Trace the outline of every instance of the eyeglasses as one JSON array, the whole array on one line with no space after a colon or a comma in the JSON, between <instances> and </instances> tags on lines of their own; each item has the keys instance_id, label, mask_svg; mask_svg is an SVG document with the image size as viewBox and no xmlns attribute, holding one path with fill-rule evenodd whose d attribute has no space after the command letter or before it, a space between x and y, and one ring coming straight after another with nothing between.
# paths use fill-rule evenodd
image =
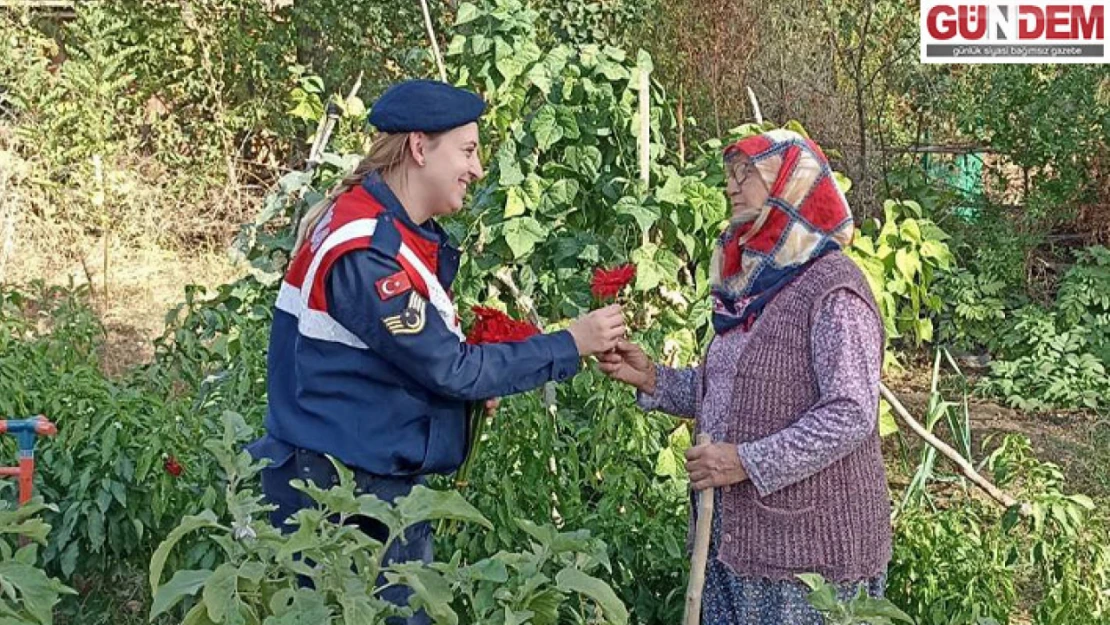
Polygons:
<instances>
[{"instance_id":1,"label":"eyeglasses","mask_svg":"<svg viewBox=\"0 0 1110 625\"><path fill-rule=\"evenodd\" d=\"M732 176L735 178L737 186L743 186L744 184L751 175L757 169L755 165L749 161L745 161L740 175L737 174L737 168L732 168Z\"/></svg>"}]
</instances>

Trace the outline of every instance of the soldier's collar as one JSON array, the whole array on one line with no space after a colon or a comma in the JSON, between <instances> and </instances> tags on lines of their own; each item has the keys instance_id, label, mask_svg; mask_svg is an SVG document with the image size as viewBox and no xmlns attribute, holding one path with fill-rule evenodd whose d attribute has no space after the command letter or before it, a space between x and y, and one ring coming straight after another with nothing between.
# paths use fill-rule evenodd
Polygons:
<instances>
[{"instance_id":1,"label":"soldier's collar","mask_svg":"<svg viewBox=\"0 0 1110 625\"><path fill-rule=\"evenodd\" d=\"M433 219L429 219L424 225L417 225L411 218L397 197L377 171L373 171L363 178L362 187L379 202L394 218L402 223L411 231L428 240L442 245L448 242L446 232Z\"/></svg>"}]
</instances>

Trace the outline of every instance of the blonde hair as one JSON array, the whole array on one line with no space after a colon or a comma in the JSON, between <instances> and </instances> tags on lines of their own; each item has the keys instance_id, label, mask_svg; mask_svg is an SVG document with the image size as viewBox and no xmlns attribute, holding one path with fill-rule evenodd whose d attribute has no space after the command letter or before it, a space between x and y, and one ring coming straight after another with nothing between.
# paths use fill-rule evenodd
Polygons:
<instances>
[{"instance_id":1,"label":"blonde hair","mask_svg":"<svg viewBox=\"0 0 1110 625\"><path fill-rule=\"evenodd\" d=\"M309 208L298 226L294 251L298 251L306 239L316 228L320 220L338 196L359 185L368 174L374 171L384 174L399 168L405 163L410 133L381 133L376 136L367 154L354 170L331 189L326 197ZM438 133L427 133L432 140L438 137Z\"/></svg>"}]
</instances>

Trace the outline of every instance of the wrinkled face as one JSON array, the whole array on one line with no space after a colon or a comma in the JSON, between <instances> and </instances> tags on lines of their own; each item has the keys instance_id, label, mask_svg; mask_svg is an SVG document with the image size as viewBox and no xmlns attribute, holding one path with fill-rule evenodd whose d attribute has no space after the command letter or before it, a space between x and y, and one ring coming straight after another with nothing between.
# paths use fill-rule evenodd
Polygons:
<instances>
[{"instance_id":1,"label":"wrinkled face","mask_svg":"<svg viewBox=\"0 0 1110 625\"><path fill-rule=\"evenodd\" d=\"M769 197L769 189L752 162L745 155L738 155L729 162L726 190L732 210L732 218L747 221L756 219L761 211L763 206Z\"/></svg>"},{"instance_id":2,"label":"wrinkled face","mask_svg":"<svg viewBox=\"0 0 1110 625\"><path fill-rule=\"evenodd\" d=\"M422 143L424 164L420 176L426 200L430 203L433 215L444 215L453 213L461 209L469 185L482 177L484 172L478 156L479 135L477 123L472 123L452 129Z\"/></svg>"}]
</instances>

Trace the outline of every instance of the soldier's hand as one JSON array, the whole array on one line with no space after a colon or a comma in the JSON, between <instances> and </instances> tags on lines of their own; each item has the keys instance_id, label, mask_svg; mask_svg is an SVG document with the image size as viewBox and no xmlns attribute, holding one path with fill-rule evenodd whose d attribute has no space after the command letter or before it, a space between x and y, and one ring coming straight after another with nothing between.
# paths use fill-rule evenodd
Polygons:
<instances>
[{"instance_id":1,"label":"soldier's hand","mask_svg":"<svg viewBox=\"0 0 1110 625\"><path fill-rule=\"evenodd\" d=\"M485 411L488 416L493 416L496 412L499 406L500 402L500 398L493 398L485 400L484 405Z\"/></svg>"},{"instance_id":2,"label":"soldier's hand","mask_svg":"<svg viewBox=\"0 0 1110 625\"><path fill-rule=\"evenodd\" d=\"M615 348L617 343L626 333L621 305L613 304L586 314L572 322L568 329L574 340L580 355L584 356L602 353Z\"/></svg>"}]
</instances>

